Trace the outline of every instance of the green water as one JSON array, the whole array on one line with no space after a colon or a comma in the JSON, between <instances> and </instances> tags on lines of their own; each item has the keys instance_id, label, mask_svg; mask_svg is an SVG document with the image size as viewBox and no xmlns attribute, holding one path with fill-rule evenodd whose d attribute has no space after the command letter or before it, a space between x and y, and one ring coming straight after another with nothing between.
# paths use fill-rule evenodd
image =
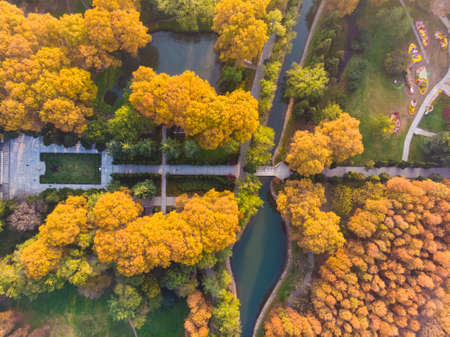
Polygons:
<instances>
[{"instance_id":1,"label":"green water","mask_svg":"<svg viewBox=\"0 0 450 337\"><path fill-rule=\"evenodd\" d=\"M264 202L264 207L252 218L239 242L235 245L231 262L234 276L237 284L238 295L241 305L241 309L242 337L250 337L261 306L275 284L283 270L286 258L287 239L284 230L281 217L274 207L270 193L269 187L271 178L264 178L262 187L260 191L260 196Z\"/></svg>"}]
</instances>

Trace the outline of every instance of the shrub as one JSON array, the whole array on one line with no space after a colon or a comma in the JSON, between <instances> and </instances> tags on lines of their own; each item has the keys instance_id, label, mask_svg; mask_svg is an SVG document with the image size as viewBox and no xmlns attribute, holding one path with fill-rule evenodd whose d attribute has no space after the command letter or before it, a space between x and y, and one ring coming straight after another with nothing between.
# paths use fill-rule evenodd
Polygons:
<instances>
[{"instance_id":1,"label":"shrub","mask_svg":"<svg viewBox=\"0 0 450 337\"><path fill-rule=\"evenodd\" d=\"M223 93L231 92L237 89L244 78L243 69L232 66L225 66L222 71L221 77L220 77L218 85L219 87L219 91Z\"/></svg>"},{"instance_id":2,"label":"shrub","mask_svg":"<svg viewBox=\"0 0 450 337\"><path fill-rule=\"evenodd\" d=\"M352 58L349 62L347 66L347 86L350 91L355 91L359 86L361 82L364 77L368 67L368 63L366 60L359 58Z\"/></svg>"}]
</instances>

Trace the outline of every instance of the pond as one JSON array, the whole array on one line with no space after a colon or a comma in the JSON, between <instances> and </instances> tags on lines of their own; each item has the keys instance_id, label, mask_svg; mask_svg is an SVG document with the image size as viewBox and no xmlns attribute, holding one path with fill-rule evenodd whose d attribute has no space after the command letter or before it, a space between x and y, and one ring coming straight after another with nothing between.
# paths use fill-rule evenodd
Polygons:
<instances>
[{"instance_id":1,"label":"pond","mask_svg":"<svg viewBox=\"0 0 450 337\"><path fill-rule=\"evenodd\" d=\"M199 33L195 34L164 32L152 33L152 42L145 47L140 49L138 56L134 58L129 55L124 55L122 59L122 75L119 81L118 88L114 91L120 91L127 86L132 77L132 73L140 66L145 66L153 68L157 73L166 73L170 75L182 74L186 70L192 70L199 76L204 79L209 81L211 85L216 86L220 75L220 62L218 57L214 50L214 46L217 36L213 33Z\"/></svg>"}]
</instances>

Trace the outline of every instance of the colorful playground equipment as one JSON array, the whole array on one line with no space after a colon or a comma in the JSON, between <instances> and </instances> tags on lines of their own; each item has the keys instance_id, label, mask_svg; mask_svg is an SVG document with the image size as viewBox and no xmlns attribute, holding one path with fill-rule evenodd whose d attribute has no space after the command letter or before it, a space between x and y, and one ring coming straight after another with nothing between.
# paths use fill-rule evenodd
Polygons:
<instances>
[{"instance_id":1,"label":"colorful playground equipment","mask_svg":"<svg viewBox=\"0 0 450 337\"><path fill-rule=\"evenodd\" d=\"M389 114L389 118L395 123L395 127L393 131L393 134L399 133L401 124L400 120L400 116L399 112L393 112Z\"/></svg>"},{"instance_id":2,"label":"colorful playground equipment","mask_svg":"<svg viewBox=\"0 0 450 337\"><path fill-rule=\"evenodd\" d=\"M442 50L447 50L448 48L448 37L441 31L437 31L434 35L435 39L436 39L440 42L440 46Z\"/></svg>"},{"instance_id":3,"label":"colorful playground equipment","mask_svg":"<svg viewBox=\"0 0 450 337\"><path fill-rule=\"evenodd\" d=\"M414 43L410 43L408 51L410 56L413 63L417 63L421 61L422 59L422 57L416 44Z\"/></svg>"},{"instance_id":4,"label":"colorful playground equipment","mask_svg":"<svg viewBox=\"0 0 450 337\"><path fill-rule=\"evenodd\" d=\"M416 83L419 88L421 95L423 95L427 92L428 84L428 75L425 66L422 66L418 68L416 72Z\"/></svg>"},{"instance_id":5,"label":"colorful playground equipment","mask_svg":"<svg viewBox=\"0 0 450 337\"><path fill-rule=\"evenodd\" d=\"M424 47L427 47L429 44L429 40L426 27L425 26L423 21L416 21L415 25L419 35L422 41Z\"/></svg>"},{"instance_id":6,"label":"colorful playground equipment","mask_svg":"<svg viewBox=\"0 0 450 337\"><path fill-rule=\"evenodd\" d=\"M410 102L408 109L408 111L410 115L414 115L415 113L416 108L417 104L417 100L416 99L412 99Z\"/></svg>"}]
</instances>

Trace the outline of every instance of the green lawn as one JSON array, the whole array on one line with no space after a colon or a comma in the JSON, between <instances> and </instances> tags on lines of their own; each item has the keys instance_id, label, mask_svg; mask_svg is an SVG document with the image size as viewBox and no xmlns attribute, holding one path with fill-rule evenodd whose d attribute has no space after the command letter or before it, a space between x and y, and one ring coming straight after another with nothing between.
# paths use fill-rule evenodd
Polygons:
<instances>
[{"instance_id":1,"label":"green lawn","mask_svg":"<svg viewBox=\"0 0 450 337\"><path fill-rule=\"evenodd\" d=\"M45 162L46 168L45 174L40 177L40 183L55 184L101 184L101 174L99 169L101 166L101 156L98 154L72 154L60 153L56 154L52 153L41 153L40 157L41 161Z\"/></svg>"},{"instance_id":2,"label":"green lawn","mask_svg":"<svg viewBox=\"0 0 450 337\"><path fill-rule=\"evenodd\" d=\"M424 146L425 143L428 138L424 136L418 135L414 135L412 141L411 140L410 151L409 159L410 161L419 162L426 162L426 158L425 158L423 150Z\"/></svg>"},{"instance_id":3,"label":"green lawn","mask_svg":"<svg viewBox=\"0 0 450 337\"><path fill-rule=\"evenodd\" d=\"M367 6L362 12L358 19L358 27L368 27L370 33L368 39L367 47L361 55L356 57L360 57L368 62L367 74L354 93L347 93L348 97L344 109L361 121L360 128L362 134L365 150L363 154L354 158L353 164L363 164L369 160L379 161L384 160L394 160L401 161L404 140L409 125L412 119L407 113L408 97L403 91L394 87L392 79L386 76L383 67L383 60L389 49L387 42L389 39L386 31L381 27L377 25L374 9ZM401 116L401 131L394 135L388 135L382 136L376 133L372 124L373 118L379 115L386 115L397 110ZM411 30L400 48L407 48L407 42L415 38Z\"/></svg>"},{"instance_id":4,"label":"green lawn","mask_svg":"<svg viewBox=\"0 0 450 337\"><path fill-rule=\"evenodd\" d=\"M169 306L164 306L150 315L148 318L146 323L138 332L139 337L184 337L184 321L188 314L189 310L184 300L178 299Z\"/></svg>"},{"instance_id":5,"label":"green lawn","mask_svg":"<svg viewBox=\"0 0 450 337\"><path fill-rule=\"evenodd\" d=\"M450 98L443 93L436 101L434 105L434 110L430 114L423 117L421 122L419 125L420 128L437 133L447 131L449 130L447 125L443 117L443 113L446 107L450 105Z\"/></svg>"},{"instance_id":6,"label":"green lawn","mask_svg":"<svg viewBox=\"0 0 450 337\"><path fill-rule=\"evenodd\" d=\"M17 311L25 313L25 321L33 327L39 327L49 323L51 330L50 337L134 337L130 327L127 322L115 322L109 319L107 301L109 294L103 295L100 299L92 300L79 295L74 286L66 285L63 289L47 294L40 295L36 300L30 301L26 299L15 302L14 306ZM138 332L139 337L184 337L184 320L188 314L189 310L184 300L176 298L148 316L147 322Z\"/></svg>"}]
</instances>

